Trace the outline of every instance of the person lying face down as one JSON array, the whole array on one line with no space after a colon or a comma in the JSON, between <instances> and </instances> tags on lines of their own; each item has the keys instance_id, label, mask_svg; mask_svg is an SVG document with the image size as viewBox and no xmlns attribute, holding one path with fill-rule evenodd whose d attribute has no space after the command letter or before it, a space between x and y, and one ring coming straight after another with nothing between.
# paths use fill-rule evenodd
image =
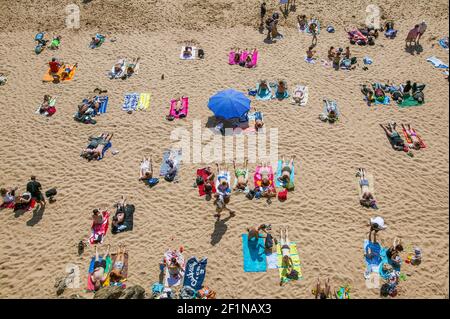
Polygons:
<instances>
[{"instance_id":1,"label":"person lying face down","mask_svg":"<svg viewBox=\"0 0 450 319\"><path fill-rule=\"evenodd\" d=\"M236 168L236 164L235 160L233 160L233 164L235 173L235 178L237 179L236 188L234 189L244 191L247 189L248 182L247 169L248 160L246 159L245 159L244 163L244 167L245 168L241 169Z\"/></svg>"},{"instance_id":2,"label":"person lying face down","mask_svg":"<svg viewBox=\"0 0 450 319\"><path fill-rule=\"evenodd\" d=\"M286 162L284 157L283 156L282 163L281 176L278 177L279 181L283 183L289 183L291 178L292 170L295 157L294 155L289 162Z\"/></svg>"},{"instance_id":3,"label":"person lying face down","mask_svg":"<svg viewBox=\"0 0 450 319\"><path fill-rule=\"evenodd\" d=\"M362 195L360 199L360 204L365 207L377 208L375 199L373 195L371 193L369 187L369 182L367 178L366 170L363 168L359 168L357 172L357 176L361 177L360 178L359 184L361 188L361 193Z\"/></svg>"},{"instance_id":4,"label":"person lying face down","mask_svg":"<svg viewBox=\"0 0 450 319\"><path fill-rule=\"evenodd\" d=\"M409 124L406 125L406 126L402 124L402 126L405 131L410 139L411 139L413 146L414 149L418 150L421 148L421 144L420 140L417 135L415 131L411 129L411 125Z\"/></svg>"}]
</instances>

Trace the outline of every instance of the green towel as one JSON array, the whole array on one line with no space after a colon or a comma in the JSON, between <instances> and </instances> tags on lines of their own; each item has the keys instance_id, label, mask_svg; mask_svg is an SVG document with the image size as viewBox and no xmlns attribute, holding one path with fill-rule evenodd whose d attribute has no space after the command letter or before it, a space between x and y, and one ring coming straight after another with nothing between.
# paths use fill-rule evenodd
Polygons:
<instances>
[{"instance_id":1,"label":"green towel","mask_svg":"<svg viewBox=\"0 0 450 319\"><path fill-rule=\"evenodd\" d=\"M409 96L409 97L403 100L402 103L401 103L397 105L401 108L405 108L409 107L422 105L424 103L420 103L411 96Z\"/></svg>"}]
</instances>

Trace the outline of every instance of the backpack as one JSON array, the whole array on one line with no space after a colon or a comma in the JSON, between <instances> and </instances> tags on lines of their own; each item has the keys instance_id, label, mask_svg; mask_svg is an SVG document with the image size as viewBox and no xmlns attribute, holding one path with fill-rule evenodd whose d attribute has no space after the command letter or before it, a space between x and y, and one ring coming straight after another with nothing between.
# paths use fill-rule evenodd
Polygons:
<instances>
[{"instance_id":1,"label":"backpack","mask_svg":"<svg viewBox=\"0 0 450 319\"><path fill-rule=\"evenodd\" d=\"M289 274L286 275L287 278L294 280L298 280L299 276L299 274L297 270L293 269L292 270Z\"/></svg>"},{"instance_id":2,"label":"backpack","mask_svg":"<svg viewBox=\"0 0 450 319\"><path fill-rule=\"evenodd\" d=\"M159 183L159 179L157 178L151 178L147 180L146 183L151 187L152 187Z\"/></svg>"},{"instance_id":3,"label":"backpack","mask_svg":"<svg viewBox=\"0 0 450 319\"><path fill-rule=\"evenodd\" d=\"M272 235L269 233L268 232L265 240L265 249L269 250L272 249L274 242Z\"/></svg>"},{"instance_id":4,"label":"backpack","mask_svg":"<svg viewBox=\"0 0 450 319\"><path fill-rule=\"evenodd\" d=\"M53 189L49 189L47 192L46 190L45 196L48 198L55 196L57 193L57 192L56 188L51 188Z\"/></svg>"},{"instance_id":5,"label":"backpack","mask_svg":"<svg viewBox=\"0 0 450 319\"><path fill-rule=\"evenodd\" d=\"M287 198L287 189L284 190L279 192L278 193L278 199L281 201L285 201Z\"/></svg>"},{"instance_id":6,"label":"backpack","mask_svg":"<svg viewBox=\"0 0 450 319\"><path fill-rule=\"evenodd\" d=\"M196 184L197 186L202 185L204 184L204 180L203 177L199 176L197 176L196 180Z\"/></svg>"},{"instance_id":7,"label":"backpack","mask_svg":"<svg viewBox=\"0 0 450 319\"><path fill-rule=\"evenodd\" d=\"M246 195L246 197L250 200L252 200L255 196L255 191L253 190L249 190L249 191Z\"/></svg>"}]
</instances>

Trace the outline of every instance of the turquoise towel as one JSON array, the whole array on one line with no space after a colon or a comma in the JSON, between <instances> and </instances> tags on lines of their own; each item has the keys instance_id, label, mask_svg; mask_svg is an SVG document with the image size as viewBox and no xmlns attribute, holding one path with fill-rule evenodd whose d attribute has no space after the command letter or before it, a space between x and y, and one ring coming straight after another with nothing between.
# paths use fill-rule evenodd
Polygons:
<instances>
[{"instance_id":1,"label":"turquoise towel","mask_svg":"<svg viewBox=\"0 0 450 319\"><path fill-rule=\"evenodd\" d=\"M249 241L247 234L242 234L242 246L244 262L244 272L265 272L267 269L267 264L264 246L264 238L260 237L256 240L255 238Z\"/></svg>"},{"instance_id":2,"label":"turquoise towel","mask_svg":"<svg viewBox=\"0 0 450 319\"><path fill-rule=\"evenodd\" d=\"M283 166L282 160L279 160L276 174L276 187L285 187L285 183L280 182L278 178L279 177L281 176L282 164ZM295 165L293 165L291 174L290 179L290 181L293 185L294 184L295 174Z\"/></svg>"},{"instance_id":3,"label":"turquoise towel","mask_svg":"<svg viewBox=\"0 0 450 319\"><path fill-rule=\"evenodd\" d=\"M272 99L272 92L270 87L270 85L268 89L261 92L259 92L259 84L257 84L256 89L257 92L256 97L257 100L268 100Z\"/></svg>"}]
</instances>

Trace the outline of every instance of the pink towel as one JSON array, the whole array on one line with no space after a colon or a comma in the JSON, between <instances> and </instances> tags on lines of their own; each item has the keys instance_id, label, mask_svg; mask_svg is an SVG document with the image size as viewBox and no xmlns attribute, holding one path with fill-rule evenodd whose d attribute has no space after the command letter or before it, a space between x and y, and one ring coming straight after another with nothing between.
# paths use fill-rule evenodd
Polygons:
<instances>
[{"instance_id":1,"label":"pink towel","mask_svg":"<svg viewBox=\"0 0 450 319\"><path fill-rule=\"evenodd\" d=\"M262 176L261 173L262 168L261 166L257 166L255 170L254 179L254 186L256 187L260 187L261 185ZM276 189L275 188L274 181L274 175L272 166L268 166L269 174L270 186L268 187L272 190Z\"/></svg>"},{"instance_id":2,"label":"pink towel","mask_svg":"<svg viewBox=\"0 0 450 319\"><path fill-rule=\"evenodd\" d=\"M229 63L230 65L234 65L237 63L234 61L235 57L235 52L233 51L232 50L229 54Z\"/></svg>"},{"instance_id":3,"label":"pink towel","mask_svg":"<svg viewBox=\"0 0 450 319\"><path fill-rule=\"evenodd\" d=\"M244 51L241 55L240 60L241 63L245 63L247 58L249 54L249 52L248 51Z\"/></svg>"},{"instance_id":4,"label":"pink towel","mask_svg":"<svg viewBox=\"0 0 450 319\"><path fill-rule=\"evenodd\" d=\"M188 114L189 98L187 97L183 97L182 100L182 109L178 112L180 113L176 114L175 109L176 101L175 99L171 100L171 106L169 114L175 118L180 118L180 115L184 115L185 118Z\"/></svg>"},{"instance_id":5,"label":"pink towel","mask_svg":"<svg viewBox=\"0 0 450 319\"><path fill-rule=\"evenodd\" d=\"M91 230L92 230L90 238L89 237L90 244L95 244L96 239L101 235L101 239L100 243L103 243L104 238L107 232L109 226L109 222L110 212L106 211L104 211L103 213L102 211L103 218L103 222L102 224L92 225Z\"/></svg>"},{"instance_id":6,"label":"pink towel","mask_svg":"<svg viewBox=\"0 0 450 319\"><path fill-rule=\"evenodd\" d=\"M256 67L258 60L258 52L259 51L255 50L252 55L252 60L250 64L246 66L249 68L251 68Z\"/></svg>"}]
</instances>

